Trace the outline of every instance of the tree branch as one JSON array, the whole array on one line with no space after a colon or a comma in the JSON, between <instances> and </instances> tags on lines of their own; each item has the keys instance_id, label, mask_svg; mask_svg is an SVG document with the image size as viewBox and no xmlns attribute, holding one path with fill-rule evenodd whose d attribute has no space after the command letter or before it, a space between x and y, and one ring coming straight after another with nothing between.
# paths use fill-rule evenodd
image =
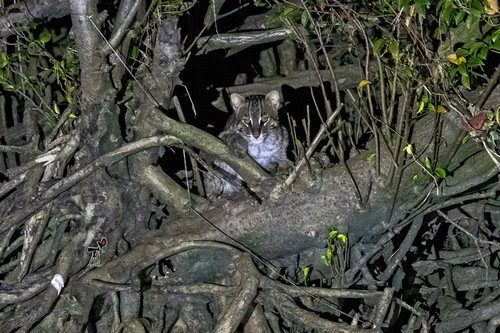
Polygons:
<instances>
[{"instance_id":1,"label":"tree branch","mask_svg":"<svg viewBox=\"0 0 500 333\"><path fill-rule=\"evenodd\" d=\"M197 42L197 46L199 49L197 55L204 54L214 50L226 48L239 47L248 47L254 45L258 45L282 40L288 37L288 30L281 28L277 28L273 29L269 29L260 31L236 33L225 33L211 36L201 37Z\"/></svg>"},{"instance_id":2,"label":"tree branch","mask_svg":"<svg viewBox=\"0 0 500 333\"><path fill-rule=\"evenodd\" d=\"M33 0L29 0L16 3L9 6L4 10L4 15L0 16L0 38L8 37L15 34L19 34L21 29L23 32L30 23L36 20L44 20L48 21L55 18L60 18L66 16L70 13L69 6L69 1L65 0L51 0L47 1Z\"/></svg>"}]
</instances>

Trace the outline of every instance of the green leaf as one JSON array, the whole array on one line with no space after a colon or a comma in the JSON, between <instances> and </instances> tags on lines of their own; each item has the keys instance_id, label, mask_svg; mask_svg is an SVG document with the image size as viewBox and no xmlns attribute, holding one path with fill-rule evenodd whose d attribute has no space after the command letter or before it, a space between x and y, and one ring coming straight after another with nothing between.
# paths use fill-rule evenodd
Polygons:
<instances>
[{"instance_id":1,"label":"green leaf","mask_svg":"<svg viewBox=\"0 0 500 333\"><path fill-rule=\"evenodd\" d=\"M467 49L463 48L459 48L456 52L456 57L459 58L464 57L468 57L470 55L470 51Z\"/></svg>"},{"instance_id":2,"label":"green leaf","mask_svg":"<svg viewBox=\"0 0 500 333\"><path fill-rule=\"evenodd\" d=\"M499 39L500 35L500 29L498 29L494 31L491 37L491 39L494 43L495 42Z\"/></svg>"},{"instance_id":3,"label":"green leaf","mask_svg":"<svg viewBox=\"0 0 500 333\"><path fill-rule=\"evenodd\" d=\"M474 13L475 16L476 14L478 18L479 17L484 13L484 8L482 2L478 0L473 0L471 6L471 13L475 12Z\"/></svg>"},{"instance_id":4,"label":"green leaf","mask_svg":"<svg viewBox=\"0 0 500 333\"><path fill-rule=\"evenodd\" d=\"M70 113L69 118L77 118L77 116L73 114L71 114Z\"/></svg>"},{"instance_id":5,"label":"green leaf","mask_svg":"<svg viewBox=\"0 0 500 333\"><path fill-rule=\"evenodd\" d=\"M500 39L497 40L493 43L492 48L496 50L500 50Z\"/></svg>"},{"instance_id":6,"label":"green leaf","mask_svg":"<svg viewBox=\"0 0 500 333\"><path fill-rule=\"evenodd\" d=\"M437 177L443 179L446 177L446 173L445 170L439 167L437 167L434 172Z\"/></svg>"},{"instance_id":7,"label":"green leaf","mask_svg":"<svg viewBox=\"0 0 500 333\"><path fill-rule=\"evenodd\" d=\"M309 273L310 267L307 267L303 269L304 276L307 277Z\"/></svg>"},{"instance_id":8,"label":"green leaf","mask_svg":"<svg viewBox=\"0 0 500 333\"><path fill-rule=\"evenodd\" d=\"M336 237L339 238L343 243L347 243L347 236L343 234L340 234Z\"/></svg>"},{"instance_id":9,"label":"green leaf","mask_svg":"<svg viewBox=\"0 0 500 333\"><path fill-rule=\"evenodd\" d=\"M430 157L426 157L425 164L428 169L431 169L431 162L429 158Z\"/></svg>"},{"instance_id":10,"label":"green leaf","mask_svg":"<svg viewBox=\"0 0 500 333\"><path fill-rule=\"evenodd\" d=\"M60 113L60 111L57 104L55 102L54 105L54 112L59 115Z\"/></svg>"},{"instance_id":11,"label":"green leaf","mask_svg":"<svg viewBox=\"0 0 500 333\"><path fill-rule=\"evenodd\" d=\"M372 166L376 165L375 164L375 160L376 154L371 154L371 155L366 158L368 159L366 159L368 163Z\"/></svg>"},{"instance_id":12,"label":"green leaf","mask_svg":"<svg viewBox=\"0 0 500 333\"><path fill-rule=\"evenodd\" d=\"M418 175L416 173L413 178L413 181L416 181L418 179Z\"/></svg>"},{"instance_id":13,"label":"green leaf","mask_svg":"<svg viewBox=\"0 0 500 333\"><path fill-rule=\"evenodd\" d=\"M461 78L461 82L467 89L471 90L470 83L470 79L468 75L462 75Z\"/></svg>"},{"instance_id":14,"label":"green leaf","mask_svg":"<svg viewBox=\"0 0 500 333\"><path fill-rule=\"evenodd\" d=\"M463 20L466 14L466 12L462 10L459 10L456 14L454 18L455 25L458 25L463 22Z\"/></svg>"},{"instance_id":15,"label":"green leaf","mask_svg":"<svg viewBox=\"0 0 500 333\"><path fill-rule=\"evenodd\" d=\"M15 87L12 85L8 83L2 83L3 89L6 91L15 91Z\"/></svg>"},{"instance_id":16,"label":"green leaf","mask_svg":"<svg viewBox=\"0 0 500 333\"><path fill-rule=\"evenodd\" d=\"M464 76L468 76L468 72L467 70L466 63L463 63L463 62L458 65L458 70L460 74Z\"/></svg>"},{"instance_id":17,"label":"green leaf","mask_svg":"<svg viewBox=\"0 0 500 333\"><path fill-rule=\"evenodd\" d=\"M333 239L338 232L339 231L333 230L331 231L330 232L328 237L330 238L328 239Z\"/></svg>"},{"instance_id":18,"label":"green leaf","mask_svg":"<svg viewBox=\"0 0 500 333\"><path fill-rule=\"evenodd\" d=\"M388 44L388 50L391 55L394 58L392 59L397 59L399 52L399 43L395 40Z\"/></svg>"},{"instance_id":19,"label":"green leaf","mask_svg":"<svg viewBox=\"0 0 500 333\"><path fill-rule=\"evenodd\" d=\"M464 144L468 141L469 137L469 135L466 135L462 140L462 144Z\"/></svg>"},{"instance_id":20,"label":"green leaf","mask_svg":"<svg viewBox=\"0 0 500 333\"><path fill-rule=\"evenodd\" d=\"M302 26L306 27L309 20L309 15L307 11L305 10L304 10L301 15L301 22Z\"/></svg>"},{"instance_id":21,"label":"green leaf","mask_svg":"<svg viewBox=\"0 0 500 333\"><path fill-rule=\"evenodd\" d=\"M452 16L454 11L453 3L448 1L447 1L442 11L441 12L440 16L445 22L447 26L449 26L451 21Z\"/></svg>"},{"instance_id":22,"label":"green leaf","mask_svg":"<svg viewBox=\"0 0 500 333\"><path fill-rule=\"evenodd\" d=\"M401 5L404 10L405 14L408 16L410 13L410 9L409 0L402 0Z\"/></svg>"},{"instance_id":23,"label":"green leaf","mask_svg":"<svg viewBox=\"0 0 500 333\"><path fill-rule=\"evenodd\" d=\"M466 20L466 25L467 29L471 29L471 27L477 23L478 23L479 19L480 18L471 14L469 14Z\"/></svg>"},{"instance_id":24,"label":"green leaf","mask_svg":"<svg viewBox=\"0 0 500 333\"><path fill-rule=\"evenodd\" d=\"M413 77L413 73L410 67L406 66L405 66L403 71L405 75L406 75L410 78L412 78Z\"/></svg>"},{"instance_id":25,"label":"green leaf","mask_svg":"<svg viewBox=\"0 0 500 333\"><path fill-rule=\"evenodd\" d=\"M421 101L420 105L419 106L419 110L418 108L417 114L423 111L425 105L424 101Z\"/></svg>"},{"instance_id":26,"label":"green leaf","mask_svg":"<svg viewBox=\"0 0 500 333\"><path fill-rule=\"evenodd\" d=\"M472 54L476 53L479 49L486 45L485 43L481 41L482 42L476 42L472 44L469 48L469 49Z\"/></svg>"},{"instance_id":27,"label":"green leaf","mask_svg":"<svg viewBox=\"0 0 500 333\"><path fill-rule=\"evenodd\" d=\"M44 29L40 34L38 38L38 41L43 45L49 41L50 41L51 37L51 36L50 32L46 29Z\"/></svg>"},{"instance_id":28,"label":"green leaf","mask_svg":"<svg viewBox=\"0 0 500 333\"><path fill-rule=\"evenodd\" d=\"M469 68L471 68L483 66L485 65L483 61L477 57L471 57L469 60L468 64Z\"/></svg>"},{"instance_id":29,"label":"green leaf","mask_svg":"<svg viewBox=\"0 0 500 333\"><path fill-rule=\"evenodd\" d=\"M131 54L132 59L137 59L139 54L139 48L137 46L133 46Z\"/></svg>"},{"instance_id":30,"label":"green leaf","mask_svg":"<svg viewBox=\"0 0 500 333\"><path fill-rule=\"evenodd\" d=\"M484 46L479 52L477 55L477 57L483 60L486 60L487 55L489 50L488 46Z\"/></svg>"},{"instance_id":31,"label":"green leaf","mask_svg":"<svg viewBox=\"0 0 500 333\"><path fill-rule=\"evenodd\" d=\"M8 63L8 58L6 54L4 53L2 53L2 62L0 66L0 68L4 68Z\"/></svg>"},{"instance_id":32,"label":"green leaf","mask_svg":"<svg viewBox=\"0 0 500 333\"><path fill-rule=\"evenodd\" d=\"M287 16L294 11L294 8L288 7L284 9L283 12L284 16Z\"/></svg>"},{"instance_id":33,"label":"green leaf","mask_svg":"<svg viewBox=\"0 0 500 333\"><path fill-rule=\"evenodd\" d=\"M415 9L419 15L421 15L425 20L426 16L426 7L428 3L428 1L426 0L416 0L415 3Z\"/></svg>"},{"instance_id":34,"label":"green leaf","mask_svg":"<svg viewBox=\"0 0 500 333\"><path fill-rule=\"evenodd\" d=\"M375 55L380 54L382 49L385 44L385 40L383 38L379 38L373 42L373 51Z\"/></svg>"}]
</instances>

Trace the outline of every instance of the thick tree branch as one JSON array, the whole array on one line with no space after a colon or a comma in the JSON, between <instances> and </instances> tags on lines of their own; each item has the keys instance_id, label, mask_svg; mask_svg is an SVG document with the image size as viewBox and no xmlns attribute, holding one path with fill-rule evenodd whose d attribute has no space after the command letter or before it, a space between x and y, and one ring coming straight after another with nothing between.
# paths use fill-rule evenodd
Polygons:
<instances>
[{"instance_id":1,"label":"thick tree branch","mask_svg":"<svg viewBox=\"0 0 500 333\"><path fill-rule=\"evenodd\" d=\"M107 44L104 53L107 53L113 51L110 49L116 49L119 44L128 30L128 28L135 16L140 6L143 5L144 0L121 0L120 5L116 19L115 28L112 35L108 41L111 48Z\"/></svg>"},{"instance_id":2,"label":"thick tree branch","mask_svg":"<svg viewBox=\"0 0 500 333\"><path fill-rule=\"evenodd\" d=\"M18 34L26 29L30 22L37 20L49 20L66 16L70 13L68 0L26 0L8 6L0 17L0 39L11 35Z\"/></svg>"},{"instance_id":3,"label":"thick tree branch","mask_svg":"<svg viewBox=\"0 0 500 333\"><path fill-rule=\"evenodd\" d=\"M288 37L289 32L286 29L280 28L272 29L252 32L232 33L227 33L203 37L200 38L197 42L197 47L200 49L197 54L202 54L219 49L237 47L246 47L254 45L260 45L264 43L268 43L282 40Z\"/></svg>"},{"instance_id":4,"label":"thick tree branch","mask_svg":"<svg viewBox=\"0 0 500 333\"><path fill-rule=\"evenodd\" d=\"M117 150L102 156L73 174L61 180L43 192L34 200L22 209L18 209L12 214L5 218L0 226L0 234L4 233L11 227L19 224L24 219L37 211L59 195L87 177L101 167L112 165L126 156L143 150L151 147L175 144L179 144L179 140L171 136L165 136L153 137L140 140L124 146Z\"/></svg>"},{"instance_id":5,"label":"thick tree branch","mask_svg":"<svg viewBox=\"0 0 500 333\"><path fill-rule=\"evenodd\" d=\"M225 162L230 166L246 181L250 188L254 188L262 182L270 177L251 157L247 156L241 159L237 158L231 153L226 145L222 141L203 131L186 123L176 121L166 116L158 110L154 110L148 120L149 123L162 131L178 138L184 142L209 154L216 156Z\"/></svg>"}]
</instances>

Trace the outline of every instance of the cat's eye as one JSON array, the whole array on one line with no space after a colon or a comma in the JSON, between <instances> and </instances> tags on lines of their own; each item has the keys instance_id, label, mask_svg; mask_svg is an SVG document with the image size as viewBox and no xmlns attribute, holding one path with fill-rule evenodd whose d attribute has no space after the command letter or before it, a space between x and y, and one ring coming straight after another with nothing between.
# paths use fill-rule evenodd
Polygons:
<instances>
[{"instance_id":1,"label":"cat's eye","mask_svg":"<svg viewBox=\"0 0 500 333\"><path fill-rule=\"evenodd\" d=\"M243 118L242 120L244 124L249 125L250 125L251 121L249 118Z\"/></svg>"},{"instance_id":2,"label":"cat's eye","mask_svg":"<svg viewBox=\"0 0 500 333\"><path fill-rule=\"evenodd\" d=\"M269 117L262 117L261 119L261 123L263 123L263 124L268 122L269 121Z\"/></svg>"}]
</instances>

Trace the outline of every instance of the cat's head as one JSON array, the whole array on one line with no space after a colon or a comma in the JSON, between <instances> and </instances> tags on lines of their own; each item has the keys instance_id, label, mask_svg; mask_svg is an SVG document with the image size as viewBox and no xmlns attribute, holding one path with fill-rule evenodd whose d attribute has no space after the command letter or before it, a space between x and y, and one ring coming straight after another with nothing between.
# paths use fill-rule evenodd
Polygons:
<instances>
[{"instance_id":1,"label":"cat's head","mask_svg":"<svg viewBox=\"0 0 500 333\"><path fill-rule=\"evenodd\" d=\"M262 141L269 134L270 130L278 126L278 111L281 105L280 100L280 95L278 91L274 90L265 95L253 95L246 97L244 97L236 93L231 94L230 98L232 107L234 111L233 121L240 133L252 141Z\"/></svg>"}]
</instances>

